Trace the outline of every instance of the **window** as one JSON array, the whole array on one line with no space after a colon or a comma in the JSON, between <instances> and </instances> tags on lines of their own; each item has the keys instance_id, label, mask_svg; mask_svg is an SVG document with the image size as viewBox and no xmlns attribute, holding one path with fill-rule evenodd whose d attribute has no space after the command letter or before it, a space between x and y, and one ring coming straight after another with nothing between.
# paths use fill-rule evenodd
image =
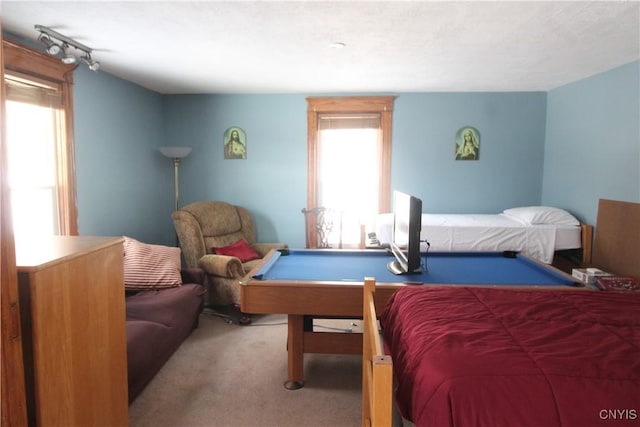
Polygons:
<instances>
[{"instance_id":1,"label":"window","mask_svg":"<svg viewBox=\"0 0 640 427\"><path fill-rule=\"evenodd\" d=\"M336 248L339 241L345 247L358 247L361 242L361 228L373 225L376 213L389 211L391 132L391 120L393 97L333 97L329 98L308 98L308 192L307 207L311 208L319 206L331 208L339 212L342 227L335 226L329 236L329 243ZM309 243L312 248L317 243L311 239ZM315 225L310 221L307 226L312 229ZM312 238L315 233L307 231Z\"/></svg>"},{"instance_id":2,"label":"window","mask_svg":"<svg viewBox=\"0 0 640 427\"><path fill-rule=\"evenodd\" d=\"M71 87L73 66L62 64L60 60L3 39L5 60L6 118L6 136L8 164L8 182L12 205L15 239L23 238L33 235L51 234L72 235L78 234L73 152L72 99Z\"/></svg>"}]
</instances>

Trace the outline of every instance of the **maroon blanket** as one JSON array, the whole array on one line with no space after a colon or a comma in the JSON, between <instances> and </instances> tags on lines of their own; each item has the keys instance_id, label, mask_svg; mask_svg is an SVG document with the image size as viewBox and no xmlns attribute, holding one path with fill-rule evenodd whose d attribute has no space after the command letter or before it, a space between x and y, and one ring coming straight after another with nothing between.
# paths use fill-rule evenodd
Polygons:
<instances>
[{"instance_id":1,"label":"maroon blanket","mask_svg":"<svg viewBox=\"0 0 640 427\"><path fill-rule=\"evenodd\" d=\"M640 293L573 291L530 291L450 287L406 287L394 294L381 317L385 342L393 360L397 392L396 398L401 414L419 426L541 426L638 425L640 421Z\"/></svg>"}]
</instances>

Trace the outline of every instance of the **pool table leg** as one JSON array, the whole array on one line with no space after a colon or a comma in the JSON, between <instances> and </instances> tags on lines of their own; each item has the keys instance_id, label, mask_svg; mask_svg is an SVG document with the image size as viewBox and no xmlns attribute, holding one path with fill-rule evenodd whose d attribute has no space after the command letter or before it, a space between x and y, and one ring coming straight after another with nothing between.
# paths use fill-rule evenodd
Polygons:
<instances>
[{"instance_id":1,"label":"pool table leg","mask_svg":"<svg viewBox=\"0 0 640 427\"><path fill-rule=\"evenodd\" d=\"M290 390L301 389L304 385L303 365L304 349L303 341L304 337L304 315L290 315L288 317L288 339L287 343L288 359L288 380L284 383L284 387Z\"/></svg>"}]
</instances>

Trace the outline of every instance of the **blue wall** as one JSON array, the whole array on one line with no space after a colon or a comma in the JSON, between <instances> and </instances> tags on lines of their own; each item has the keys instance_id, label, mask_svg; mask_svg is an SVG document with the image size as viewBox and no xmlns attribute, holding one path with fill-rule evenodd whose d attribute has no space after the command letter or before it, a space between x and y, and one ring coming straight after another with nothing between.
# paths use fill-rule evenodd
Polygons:
<instances>
[{"instance_id":1,"label":"blue wall","mask_svg":"<svg viewBox=\"0 0 640 427\"><path fill-rule=\"evenodd\" d=\"M416 195L423 199L423 211L435 213L497 213L508 207L540 204L543 160L546 94L542 93L425 93L421 94L401 94L396 98L393 125L392 161L392 188ZM481 134L479 161L454 161L454 142L456 131L463 126L474 126Z\"/></svg>"},{"instance_id":2,"label":"blue wall","mask_svg":"<svg viewBox=\"0 0 640 427\"><path fill-rule=\"evenodd\" d=\"M548 93L546 137L542 203L567 208L578 214L587 223L596 225L598 202L599 198L640 202L640 60L621 67L553 90Z\"/></svg>"},{"instance_id":3,"label":"blue wall","mask_svg":"<svg viewBox=\"0 0 640 427\"><path fill-rule=\"evenodd\" d=\"M546 95L542 93L483 93L461 94L442 93L438 94L400 94L395 101L392 146L392 187L414 194L422 198L425 212L498 212L507 207L540 203L543 163ZM306 101L304 95L184 95L164 97L166 138L172 143L193 147L193 153L184 161L181 171L182 203L200 200L219 199L248 207L256 217L259 241L283 241L295 246L304 246L304 223L300 209L306 205L307 157ZM480 161L454 161L454 143L456 131L463 126L475 126L481 133ZM248 160L223 160L223 133L229 126L240 126L247 134Z\"/></svg>"},{"instance_id":4,"label":"blue wall","mask_svg":"<svg viewBox=\"0 0 640 427\"><path fill-rule=\"evenodd\" d=\"M300 209L306 205L306 95L161 95L102 72L94 73L81 66L75 73L74 88L79 224L81 235L128 235L150 243L175 244L175 237L170 217L173 206L173 164L156 150L162 145L181 145L193 147L192 153L180 163L181 205L203 199L221 199L248 207L255 215L260 241L284 241L295 247L304 245L303 219ZM640 202L640 61L543 93L417 93L396 95L393 127L392 187L421 196L426 212L496 213L508 207L543 203L566 208L587 223L595 224L599 197ZM453 152L455 132L462 126L475 126L481 133L480 161L454 161ZM248 160L223 160L223 132L230 126L241 126L248 136Z\"/></svg>"},{"instance_id":5,"label":"blue wall","mask_svg":"<svg viewBox=\"0 0 640 427\"><path fill-rule=\"evenodd\" d=\"M95 73L84 67L79 67L74 75L75 147L78 195L79 229L81 235L128 235L144 241L170 243L175 240L170 215L173 208L173 163L164 157L154 148L163 144L162 96L105 73Z\"/></svg>"},{"instance_id":6,"label":"blue wall","mask_svg":"<svg viewBox=\"0 0 640 427\"><path fill-rule=\"evenodd\" d=\"M183 162L180 170L181 190L181 205L200 200L222 200L248 208L254 216L259 242L284 242L299 246L304 244L304 221L300 211L306 204L306 101L303 95L185 95L164 97L165 115L167 119L165 124L167 144L193 146L193 152ZM223 133L230 126L239 126L246 132L248 153L247 160L223 160Z\"/></svg>"},{"instance_id":7,"label":"blue wall","mask_svg":"<svg viewBox=\"0 0 640 427\"><path fill-rule=\"evenodd\" d=\"M80 223L82 234L128 234L150 242L171 244L174 240L170 214L173 203L171 162L159 155L156 148L163 145L183 145L193 147L192 153L180 164L181 204L208 199L221 199L248 207L255 215L260 241L284 241L295 247L304 245L302 208L306 202L306 95L160 95L102 73L95 74L79 68L76 79L76 120ZM424 200L425 211L493 213L508 207L543 203L567 208L584 221L594 224L599 197L637 200L639 183L638 88L638 62L546 93L428 93L398 94L394 106L392 169L392 187L415 194ZM465 162L453 160L454 133L462 126L475 126L481 133L480 161ZM223 132L230 126L241 126L248 135L248 160L223 160ZM613 180L594 172L605 159L620 177Z\"/></svg>"}]
</instances>

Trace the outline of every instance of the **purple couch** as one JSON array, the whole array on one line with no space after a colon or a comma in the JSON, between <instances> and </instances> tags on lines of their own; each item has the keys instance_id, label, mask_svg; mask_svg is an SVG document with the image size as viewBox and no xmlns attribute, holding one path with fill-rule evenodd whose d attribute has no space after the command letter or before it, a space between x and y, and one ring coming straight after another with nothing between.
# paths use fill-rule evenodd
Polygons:
<instances>
[{"instance_id":1,"label":"purple couch","mask_svg":"<svg viewBox=\"0 0 640 427\"><path fill-rule=\"evenodd\" d=\"M182 343L198 325L199 315L203 309L204 281L204 271L197 268L182 269L183 286L159 290L142 291L126 295L126 323L129 403L135 399Z\"/></svg>"}]
</instances>

